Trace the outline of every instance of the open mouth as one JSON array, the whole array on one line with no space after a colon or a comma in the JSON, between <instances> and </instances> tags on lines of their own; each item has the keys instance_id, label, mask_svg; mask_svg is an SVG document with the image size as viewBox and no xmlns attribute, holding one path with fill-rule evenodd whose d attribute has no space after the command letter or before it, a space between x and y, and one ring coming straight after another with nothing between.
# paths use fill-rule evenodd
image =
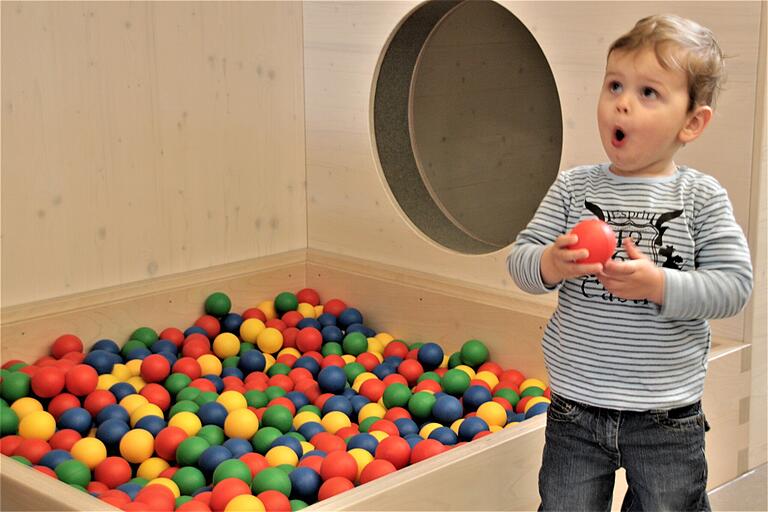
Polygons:
<instances>
[{"instance_id":1,"label":"open mouth","mask_svg":"<svg viewBox=\"0 0 768 512\"><path fill-rule=\"evenodd\" d=\"M620 128L616 128L613 133L612 142L613 147L620 147L625 143L626 139L626 135L624 131Z\"/></svg>"}]
</instances>

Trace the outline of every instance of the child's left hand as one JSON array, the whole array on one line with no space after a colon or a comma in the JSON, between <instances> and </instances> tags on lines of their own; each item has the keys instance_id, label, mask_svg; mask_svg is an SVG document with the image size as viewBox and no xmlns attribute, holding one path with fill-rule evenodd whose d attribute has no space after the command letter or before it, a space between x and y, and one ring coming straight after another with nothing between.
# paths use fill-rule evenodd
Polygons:
<instances>
[{"instance_id":1,"label":"child's left hand","mask_svg":"<svg viewBox=\"0 0 768 512\"><path fill-rule=\"evenodd\" d=\"M636 247L630 238L626 238L622 241L630 261L622 261L610 260L603 266L603 270L596 276L607 290L617 297L629 300L638 300L647 299L657 304L662 304L664 297L664 273L643 253Z\"/></svg>"}]
</instances>

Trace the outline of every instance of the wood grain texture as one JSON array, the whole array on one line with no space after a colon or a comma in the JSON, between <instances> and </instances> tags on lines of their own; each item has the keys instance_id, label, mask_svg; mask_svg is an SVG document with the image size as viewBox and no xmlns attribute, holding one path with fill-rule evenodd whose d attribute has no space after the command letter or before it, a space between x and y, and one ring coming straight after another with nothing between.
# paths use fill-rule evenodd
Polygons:
<instances>
[{"instance_id":1,"label":"wood grain texture","mask_svg":"<svg viewBox=\"0 0 768 512\"><path fill-rule=\"evenodd\" d=\"M2 174L2 304L12 305L197 269L306 247L306 223L302 57L302 4L297 2L2 2Z\"/></svg>"}]
</instances>

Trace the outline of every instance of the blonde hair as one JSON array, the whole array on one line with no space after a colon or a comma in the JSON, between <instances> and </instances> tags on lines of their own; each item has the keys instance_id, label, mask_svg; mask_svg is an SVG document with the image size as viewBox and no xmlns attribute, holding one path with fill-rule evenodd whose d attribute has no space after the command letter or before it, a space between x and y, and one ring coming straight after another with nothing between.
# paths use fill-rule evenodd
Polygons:
<instances>
[{"instance_id":1,"label":"blonde hair","mask_svg":"<svg viewBox=\"0 0 768 512\"><path fill-rule=\"evenodd\" d=\"M660 64L666 69L676 68L686 73L689 93L689 112L697 105L714 106L719 92L725 79L724 56L712 32L708 29L693 21L672 14L662 14L647 17L638 21L630 31L617 39L609 48L608 55L615 50L632 51L643 48L652 48Z\"/></svg>"}]
</instances>

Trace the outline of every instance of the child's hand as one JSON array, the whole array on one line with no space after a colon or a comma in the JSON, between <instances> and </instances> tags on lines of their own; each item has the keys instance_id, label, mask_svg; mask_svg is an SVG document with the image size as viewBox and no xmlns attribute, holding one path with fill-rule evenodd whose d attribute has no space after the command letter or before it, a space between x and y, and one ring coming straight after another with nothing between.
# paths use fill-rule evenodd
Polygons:
<instances>
[{"instance_id":1,"label":"child's hand","mask_svg":"<svg viewBox=\"0 0 768 512\"><path fill-rule=\"evenodd\" d=\"M636 247L630 238L624 238L623 243L626 251L631 260L621 261L612 260L606 263L602 271L597 274L598 279L609 292L618 297L629 300L636 300L647 299L657 304L662 304L664 296L664 272L654 264L650 259Z\"/></svg>"},{"instance_id":2,"label":"child's hand","mask_svg":"<svg viewBox=\"0 0 768 512\"><path fill-rule=\"evenodd\" d=\"M599 263L580 264L575 262L589 256L589 251L585 249L571 250L569 246L575 244L578 240L577 235L568 234L557 237L553 244L547 247L541 255L540 270L543 282L548 286L552 286L564 280L581 276L600 273L603 269L603 265Z\"/></svg>"}]
</instances>

